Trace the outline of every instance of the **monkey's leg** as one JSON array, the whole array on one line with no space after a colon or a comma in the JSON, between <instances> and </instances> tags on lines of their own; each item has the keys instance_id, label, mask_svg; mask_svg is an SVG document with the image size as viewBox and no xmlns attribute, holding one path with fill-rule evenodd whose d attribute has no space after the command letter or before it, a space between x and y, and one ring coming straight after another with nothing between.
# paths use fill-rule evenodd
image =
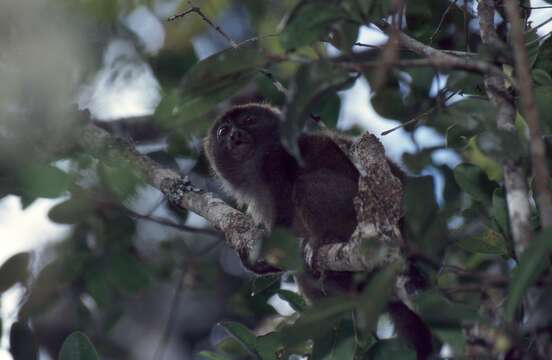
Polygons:
<instances>
[{"instance_id":1,"label":"monkey's leg","mask_svg":"<svg viewBox=\"0 0 552 360\"><path fill-rule=\"evenodd\" d=\"M357 224L356 215L353 203L353 199L357 192L357 183L351 179L339 173L326 169L320 169L315 171L306 173L299 176L294 185L292 198L296 217L300 222L300 227L304 233L302 236L307 239L313 251L312 265L317 263L318 249L325 244L348 242ZM313 268L315 274L320 269Z\"/></svg>"}]
</instances>

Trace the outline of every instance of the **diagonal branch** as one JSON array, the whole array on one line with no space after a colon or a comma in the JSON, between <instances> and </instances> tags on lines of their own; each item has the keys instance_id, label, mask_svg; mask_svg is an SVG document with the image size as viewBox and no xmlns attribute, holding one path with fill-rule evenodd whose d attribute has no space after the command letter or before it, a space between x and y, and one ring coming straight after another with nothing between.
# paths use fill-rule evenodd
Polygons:
<instances>
[{"instance_id":1,"label":"diagonal branch","mask_svg":"<svg viewBox=\"0 0 552 360\"><path fill-rule=\"evenodd\" d=\"M400 32L399 39L401 46L428 59L431 64L437 68L452 69L459 69L471 72L475 72L484 75L488 74L498 76L511 83L517 89L517 81L509 77L497 67L485 61L479 60L475 58L456 56L429 46L411 37L403 32ZM375 23L388 34L391 30L391 25L384 21L380 21Z\"/></svg>"},{"instance_id":2,"label":"diagonal branch","mask_svg":"<svg viewBox=\"0 0 552 360\"><path fill-rule=\"evenodd\" d=\"M250 217L228 205L214 194L194 187L187 178L170 169L165 168L147 156L139 153L130 143L114 137L106 131L90 123L82 131L79 142L84 149L93 155L104 155L130 162L141 172L148 183L165 194L171 203L194 212L205 218L217 229L223 232L229 246L237 252L245 266L257 273L280 271L259 258L261 240L268 235L264 227L256 225ZM402 191L399 185L387 182L389 188L382 188L383 179L392 178L382 146L376 138L369 134L361 137L358 145L353 145L351 157L357 163L371 174L376 173L380 177L363 176L359 185L360 190L364 184L365 189L380 189L376 191L359 191L359 204L368 203L378 206L380 218L367 218L362 216L362 207L356 210L359 215L359 227L352 240L345 244L336 244L324 246L316 252L319 262L315 267L320 270L339 271L369 271L390 262L402 262L399 246L401 241L400 232L397 227L397 214L402 213L395 208L400 202ZM392 197L394 201L383 201L382 196ZM305 257L311 257L306 262L312 261L312 256L307 250ZM377 251L378 256L366 249ZM389 210L386 204L392 204ZM373 208L369 213L374 214Z\"/></svg>"}]
</instances>

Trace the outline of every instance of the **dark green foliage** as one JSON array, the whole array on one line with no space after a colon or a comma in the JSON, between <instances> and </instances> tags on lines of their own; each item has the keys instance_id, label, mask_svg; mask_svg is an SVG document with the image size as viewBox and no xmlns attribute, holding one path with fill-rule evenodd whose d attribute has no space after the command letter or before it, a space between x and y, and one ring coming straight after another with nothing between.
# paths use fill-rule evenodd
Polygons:
<instances>
[{"instance_id":1,"label":"dark green foliage","mask_svg":"<svg viewBox=\"0 0 552 360\"><path fill-rule=\"evenodd\" d=\"M61 348L58 360L98 360L99 357L94 347L88 338L84 333L80 332L76 332L69 335L64 342Z\"/></svg>"}]
</instances>

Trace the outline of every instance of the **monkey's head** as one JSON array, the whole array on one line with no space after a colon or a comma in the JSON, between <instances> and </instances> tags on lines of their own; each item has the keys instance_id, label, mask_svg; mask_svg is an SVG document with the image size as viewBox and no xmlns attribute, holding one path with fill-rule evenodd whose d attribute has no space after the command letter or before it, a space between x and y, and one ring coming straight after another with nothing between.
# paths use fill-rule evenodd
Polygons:
<instances>
[{"instance_id":1,"label":"monkey's head","mask_svg":"<svg viewBox=\"0 0 552 360\"><path fill-rule=\"evenodd\" d=\"M269 149L280 142L280 114L278 110L269 106L261 104L247 104L233 107L218 118L211 128L205 142L205 151L213 169L219 176L234 183L232 180L251 175L246 173L257 171L262 159L263 154Z\"/></svg>"}]
</instances>

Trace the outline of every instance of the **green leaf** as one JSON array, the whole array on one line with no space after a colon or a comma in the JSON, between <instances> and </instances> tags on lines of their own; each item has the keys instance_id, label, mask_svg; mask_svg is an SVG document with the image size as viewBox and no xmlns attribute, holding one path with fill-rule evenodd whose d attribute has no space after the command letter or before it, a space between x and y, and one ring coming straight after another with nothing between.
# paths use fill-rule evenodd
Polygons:
<instances>
[{"instance_id":1,"label":"green leaf","mask_svg":"<svg viewBox=\"0 0 552 360\"><path fill-rule=\"evenodd\" d=\"M543 129L544 135L552 135L552 86L539 86L534 89L535 94L535 98L540 115L540 119Z\"/></svg>"},{"instance_id":2,"label":"green leaf","mask_svg":"<svg viewBox=\"0 0 552 360\"><path fill-rule=\"evenodd\" d=\"M282 358L278 354L284 346L282 339L281 333L277 332L272 332L263 336L257 337L256 350L258 354L262 360L276 360Z\"/></svg>"},{"instance_id":3,"label":"green leaf","mask_svg":"<svg viewBox=\"0 0 552 360\"><path fill-rule=\"evenodd\" d=\"M370 101L374 109L380 116L391 119L395 119L401 121L409 120L412 116L412 112L406 105L399 85L400 80L390 72L387 77L385 85L380 88L378 92L371 97Z\"/></svg>"},{"instance_id":4,"label":"green leaf","mask_svg":"<svg viewBox=\"0 0 552 360\"><path fill-rule=\"evenodd\" d=\"M389 359L400 360L416 360L416 355L415 351L410 348L405 342L398 338L393 339L389 339L381 340L375 343L364 356L364 359L377 360L385 360Z\"/></svg>"},{"instance_id":5,"label":"green leaf","mask_svg":"<svg viewBox=\"0 0 552 360\"><path fill-rule=\"evenodd\" d=\"M181 94L171 94L167 99L162 101L155 117L163 127L174 128L208 113L220 102L232 96L253 79L265 62L265 56L256 45L252 44L228 49L212 55L193 66L184 76ZM207 126L210 122L204 122Z\"/></svg>"},{"instance_id":6,"label":"green leaf","mask_svg":"<svg viewBox=\"0 0 552 360\"><path fill-rule=\"evenodd\" d=\"M114 295L114 289L109 281L109 274L105 271L98 269L92 269L92 271L87 271L84 277L85 285L85 289L94 300L99 307L109 306Z\"/></svg>"},{"instance_id":7,"label":"green leaf","mask_svg":"<svg viewBox=\"0 0 552 360\"><path fill-rule=\"evenodd\" d=\"M505 316L509 321L513 321L516 310L528 288L535 283L538 277L545 269L549 268L549 257L552 252L552 229L546 229L535 237L529 244L527 248L521 255L518 267L513 271L513 277L506 302L505 311Z\"/></svg>"},{"instance_id":8,"label":"green leaf","mask_svg":"<svg viewBox=\"0 0 552 360\"><path fill-rule=\"evenodd\" d=\"M405 222L408 227L410 239L419 249L423 249L424 253L429 256L434 256L438 254L445 245L442 240L447 235L446 222L440 218L439 207L435 198L435 184L432 176L419 176L407 178L404 194ZM424 203L424 207L419 205Z\"/></svg>"},{"instance_id":9,"label":"green leaf","mask_svg":"<svg viewBox=\"0 0 552 360\"><path fill-rule=\"evenodd\" d=\"M351 52L354 45L358 37L359 26L358 24L346 21L341 21L341 22L333 24L331 28L331 32L329 40L335 47L344 52Z\"/></svg>"},{"instance_id":10,"label":"green leaf","mask_svg":"<svg viewBox=\"0 0 552 360\"><path fill-rule=\"evenodd\" d=\"M89 199L83 196L77 196L73 195L70 199L56 205L49 210L48 216L51 221L62 224L76 224L83 221L85 219L91 214L92 209L92 205Z\"/></svg>"},{"instance_id":11,"label":"green leaf","mask_svg":"<svg viewBox=\"0 0 552 360\"><path fill-rule=\"evenodd\" d=\"M500 255L500 256L509 254L507 243L504 237L498 232L490 228L487 228L477 235L466 237L456 242L457 245L466 250L471 252L485 254Z\"/></svg>"},{"instance_id":12,"label":"green leaf","mask_svg":"<svg viewBox=\"0 0 552 360\"><path fill-rule=\"evenodd\" d=\"M480 75L461 71L453 71L447 80L447 89L461 93L459 94L472 95L479 95L485 93L485 88L484 84L483 79Z\"/></svg>"},{"instance_id":13,"label":"green leaf","mask_svg":"<svg viewBox=\"0 0 552 360\"><path fill-rule=\"evenodd\" d=\"M216 353L209 351L202 351L198 353L199 356L205 358L209 360L228 360L230 359L226 357Z\"/></svg>"},{"instance_id":14,"label":"green leaf","mask_svg":"<svg viewBox=\"0 0 552 360\"><path fill-rule=\"evenodd\" d=\"M530 64L530 67L534 67L533 66L536 61L539 54L540 42L538 39L539 35L534 31L528 31L530 32L526 32L525 43L526 43L528 59Z\"/></svg>"},{"instance_id":15,"label":"green leaf","mask_svg":"<svg viewBox=\"0 0 552 360\"><path fill-rule=\"evenodd\" d=\"M255 296L270 288L275 288L273 287L279 288L279 284L281 279L281 274L269 274L267 275L254 277L252 282L251 289L251 296Z\"/></svg>"},{"instance_id":16,"label":"green leaf","mask_svg":"<svg viewBox=\"0 0 552 360\"><path fill-rule=\"evenodd\" d=\"M537 58L533 65L535 69L540 69L550 74L552 71L552 38L548 37L545 41L540 44L539 53Z\"/></svg>"},{"instance_id":17,"label":"green leaf","mask_svg":"<svg viewBox=\"0 0 552 360\"><path fill-rule=\"evenodd\" d=\"M476 200L487 204L491 204L491 195L497 185L490 181L482 170L477 166L471 164L463 163L454 168L454 178L461 189L470 195Z\"/></svg>"},{"instance_id":18,"label":"green leaf","mask_svg":"<svg viewBox=\"0 0 552 360\"><path fill-rule=\"evenodd\" d=\"M316 338L325 334L333 328L336 322L345 314L352 311L357 304L357 300L345 297L334 297L322 299L303 312L293 325L287 327L283 333L285 345L292 346L298 344L307 340Z\"/></svg>"},{"instance_id":19,"label":"green leaf","mask_svg":"<svg viewBox=\"0 0 552 360\"><path fill-rule=\"evenodd\" d=\"M477 306L471 306L464 304L451 302L449 299L444 299L440 292L433 290L421 293L415 298L416 308L419 314L422 318L431 328L450 329L462 329L463 322L468 321L476 321L480 319Z\"/></svg>"},{"instance_id":20,"label":"green leaf","mask_svg":"<svg viewBox=\"0 0 552 360\"><path fill-rule=\"evenodd\" d=\"M294 79L297 94L301 94L301 96L294 96L288 106L286 116L281 128L282 130L282 142L292 155L299 158L299 152L297 141L311 113L318 113L318 106L322 107L320 100L326 96L353 84L355 79L344 69L331 62L321 60L310 64L302 65L297 72Z\"/></svg>"},{"instance_id":21,"label":"green leaf","mask_svg":"<svg viewBox=\"0 0 552 360\"><path fill-rule=\"evenodd\" d=\"M456 124L469 131L473 131L477 129L495 127L496 111L493 105L488 100L470 97L468 97L460 101L456 102L449 106L436 112L434 117L432 118L432 122L443 124L444 129L452 124Z\"/></svg>"},{"instance_id":22,"label":"green leaf","mask_svg":"<svg viewBox=\"0 0 552 360\"><path fill-rule=\"evenodd\" d=\"M303 260L300 251L299 242L295 236L288 230L283 228L276 228L271 234L269 238L262 242L262 258L266 259L270 264L278 268L282 269L300 271L303 269Z\"/></svg>"},{"instance_id":23,"label":"green leaf","mask_svg":"<svg viewBox=\"0 0 552 360\"><path fill-rule=\"evenodd\" d=\"M120 288L130 292L135 293L148 287L151 281L151 277L146 265L137 260L135 256L130 255L126 253L120 253L110 258L110 278L113 283Z\"/></svg>"},{"instance_id":24,"label":"green leaf","mask_svg":"<svg viewBox=\"0 0 552 360\"><path fill-rule=\"evenodd\" d=\"M280 36L282 46L286 49L293 49L312 44L323 39L329 35L330 25L338 20L346 17L346 13L337 5L327 3L302 1L291 11L286 24Z\"/></svg>"},{"instance_id":25,"label":"green leaf","mask_svg":"<svg viewBox=\"0 0 552 360\"><path fill-rule=\"evenodd\" d=\"M391 264L375 273L370 280L370 281L359 298L359 303L357 308L358 314L357 318L359 327L366 331L375 329L379 316L383 313L392 294L395 286L395 281L397 276L401 270L399 264Z\"/></svg>"},{"instance_id":26,"label":"green leaf","mask_svg":"<svg viewBox=\"0 0 552 360\"><path fill-rule=\"evenodd\" d=\"M33 332L27 323L20 321L15 321L11 327L10 332L10 352L12 355L14 360L38 360L38 346Z\"/></svg>"},{"instance_id":27,"label":"green leaf","mask_svg":"<svg viewBox=\"0 0 552 360\"><path fill-rule=\"evenodd\" d=\"M241 324L236 322L227 321L220 324L228 333L239 341L245 349L253 354L257 353L256 352L256 346L257 338L248 328Z\"/></svg>"},{"instance_id":28,"label":"green leaf","mask_svg":"<svg viewBox=\"0 0 552 360\"><path fill-rule=\"evenodd\" d=\"M536 84L539 85L548 86L552 86L552 76L547 71L540 69L534 69L532 72L532 77Z\"/></svg>"},{"instance_id":29,"label":"green leaf","mask_svg":"<svg viewBox=\"0 0 552 360\"><path fill-rule=\"evenodd\" d=\"M446 133L446 146L450 148L457 149L463 149L468 146L469 141L477 132L473 130L466 129L466 128L458 124L453 124L447 128Z\"/></svg>"},{"instance_id":30,"label":"green leaf","mask_svg":"<svg viewBox=\"0 0 552 360\"><path fill-rule=\"evenodd\" d=\"M492 216L494 220L500 229L503 234L508 237L510 236L510 232L508 211L507 204L505 196L503 189L496 188L493 194L492 203Z\"/></svg>"},{"instance_id":31,"label":"green leaf","mask_svg":"<svg viewBox=\"0 0 552 360\"><path fill-rule=\"evenodd\" d=\"M356 347L354 328L352 320L350 316L343 318L327 333L315 339L313 348L311 358L315 359L328 360L353 359Z\"/></svg>"},{"instance_id":32,"label":"green leaf","mask_svg":"<svg viewBox=\"0 0 552 360\"><path fill-rule=\"evenodd\" d=\"M0 270L0 294L7 290L14 285L19 282L23 283L27 280L29 273L28 271L29 267L30 254L25 252L21 252L23 253L18 253L12 256L1 265Z\"/></svg>"},{"instance_id":33,"label":"green leaf","mask_svg":"<svg viewBox=\"0 0 552 360\"><path fill-rule=\"evenodd\" d=\"M18 174L19 180L24 192L28 195L34 197L55 198L61 196L66 190L67 192L70 182L70 178L68 174L57 168L48 164L35 163L30 165L23 167Z\"/></svg>"},{"instance_id":34,"label":"green leaf","mask_svg":"<svg viewBox=\"0 0 552 360\"><path fill-rule=\"evenodd\" d=\"M497 161L512 160L517 160L526 155L527 151L523 143L521 143L518 135L514 132L495 129L492 131L486 131L480 134L476 138L477 148L484 154Z\"/></svg>"},{"instance_id":35,"label":"green leaf","mask_svg":"<svg viewBox=\"0 0 552 360\"><path fill-rule=\"evenodd\" d=\"M76 331L78 332L74 332L65 339L61 348L58 360L99 360L99 357L93 345L87 336L84 333Z\"/></svg>"},{"instance_id":36,"label":"green leaf","mask_svg":"<svg viewBox=\"0 0 552 360\"><path fill-rule=\"evenodd\" d=\"M295 292L293 292L289 290L280 289L277 293L280 298L289 303L289 304L295 311L300 312L304 311L307 307L307 305L305 301L301 295Z\"/></svg>"},{"instance_id":37,"label":"green leaf","mask_svg":"<svg viewBox=\"0 0 552 360\"><path fill-rule=\"evenodd\" d=\"M101 163L100 172L102 180L109 189L117 196L119 200L125 200L134 195L140 185L144 183L142 175L135 167L134 165L121 159L118 161L111 159Z\"/></svg>"}]
</instances>

